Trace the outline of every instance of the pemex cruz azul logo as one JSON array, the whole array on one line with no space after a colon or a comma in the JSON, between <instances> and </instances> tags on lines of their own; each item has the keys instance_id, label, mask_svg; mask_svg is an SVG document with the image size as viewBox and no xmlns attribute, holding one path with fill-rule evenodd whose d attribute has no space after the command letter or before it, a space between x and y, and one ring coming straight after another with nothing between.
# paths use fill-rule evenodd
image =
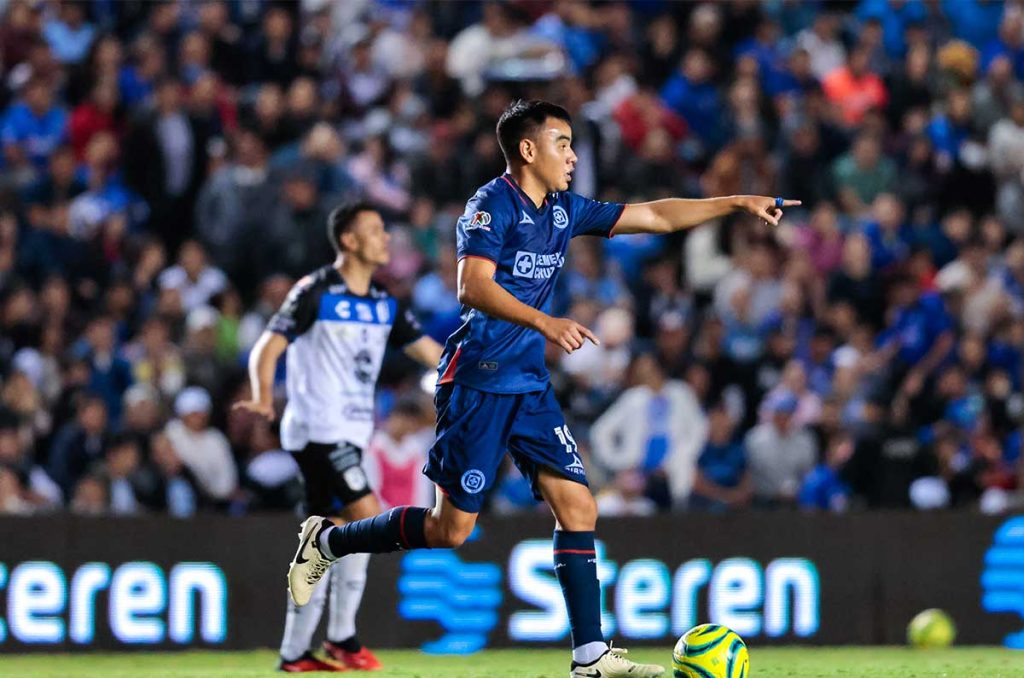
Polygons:
<instances>
[{"instance_id":1,"label":"pemex cruz azul logo","mask_svg":"<svg viewBox=\"0 0 1024 678\"><path fill-rule=\"evenodd\" d=\"M424 550L410 552L403 557L398 587L401 598L399 613L407 620L430 621L438 623L445 632L439 639L425 643L420 647L424 652L438 654L469 654L483 649L488 644L488 634L497 626L499 619L498 611L503 600L502 569L496 563L465 563L453 550ZM480 530L477 526L469 540L479 539Z\"/></svg>"},{"instance_id":2,"label":"pemex cruz azul logo","mask_svg":"<svg viewBox=\"0 0 1024 678\"><path fill-rule=\"evenodd\" d=\"M1017 516L1008 520L996 530L992 545L985 555L983 572L981 577L982 593L982 606L989 613L1016 613L1024 620L1024 516ZM1005 636L1004 643L1006 647L1014 649L1024 649L1024 630L1020 630Z\"/></svg>"}]
</instances>

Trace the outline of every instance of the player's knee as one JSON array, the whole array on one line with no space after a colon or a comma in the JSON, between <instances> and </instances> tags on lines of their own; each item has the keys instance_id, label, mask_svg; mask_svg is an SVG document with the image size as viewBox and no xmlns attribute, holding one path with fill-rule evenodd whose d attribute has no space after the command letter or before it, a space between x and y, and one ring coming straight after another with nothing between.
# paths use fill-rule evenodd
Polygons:
<instances>
[{"instance_id":1,"label":"player's knee","mask_svg":"<svg viewBox=\"0 0 1024 678\"><path fill-rule=\"evenodd\" d=\"M597 507L594 498L589 492L585 494L581 493L571 501L560 507L557 516L558 522L562 529L573 531L592 531L596 528L597 516Z\"/></svg>"}]
</instances>

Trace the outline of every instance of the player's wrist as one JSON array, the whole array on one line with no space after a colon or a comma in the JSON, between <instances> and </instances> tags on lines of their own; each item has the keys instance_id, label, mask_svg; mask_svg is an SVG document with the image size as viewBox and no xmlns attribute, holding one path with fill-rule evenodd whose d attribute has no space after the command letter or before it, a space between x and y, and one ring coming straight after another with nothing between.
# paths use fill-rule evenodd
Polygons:
<instances>
[{"instance_id":1,"label":"player's wrist","mask_svg":"<svg viewBox=\"0 0 1024 678\"><path fill-rule=\"evenodd\" d=\"M552 318L546 314L538 313L531 322L532 328L539 332L545 333L545 329Z\"/></svg>"}]
</instances>

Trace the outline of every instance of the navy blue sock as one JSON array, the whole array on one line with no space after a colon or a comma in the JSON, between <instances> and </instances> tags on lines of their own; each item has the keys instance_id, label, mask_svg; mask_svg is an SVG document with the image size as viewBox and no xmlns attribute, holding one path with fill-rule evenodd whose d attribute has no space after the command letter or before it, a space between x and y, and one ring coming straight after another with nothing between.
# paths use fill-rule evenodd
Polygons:
<instances>
[{"instance_id":1,"label":"navy blue sock","mask_svg":"<svg viewBox=\"0 0 1024 678\"><path fill-rule=\"evenodd\" d=\"M576 532L556 530L553 538L555 574L562 589L570 621L573 649L589 643L604 641L601 629L600 606L600 588L597 576L594 531Z\"/></svg>"},{"instance_id":2,"label":"navy blue sock","mask_svg":"<svg viewBox=\"0 0 1024 678\"><path fill-rule=\"evenodd\" d=\"M394 508L377 516L349 523L333 528L327 533L326 537L331 556L336 558L353 553L386 553L427 547L424 527L426 518L431 509L407 506Z\"/></svg>"}]
</instances>

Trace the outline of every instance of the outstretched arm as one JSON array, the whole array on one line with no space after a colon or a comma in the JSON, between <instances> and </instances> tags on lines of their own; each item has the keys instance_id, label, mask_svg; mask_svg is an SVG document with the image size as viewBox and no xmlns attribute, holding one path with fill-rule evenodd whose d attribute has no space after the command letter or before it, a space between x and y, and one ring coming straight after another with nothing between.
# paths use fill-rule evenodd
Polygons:
<instances>
[{"instance_id":1,"label":"outstretched arm","mask_svg":"<svg viewBox=\"0 0 1024 678\"><path fill-rule=\"evenodd\" d=\"M798 200L783 200L781 206L777 206L776 198L761 196L729 196L704 199L684 199L674 198L642 203L627 204L613 230L613 234L646 233L664 234L682 230L739 211L747 212L777 226L783 213L781 207L798 206L802 202Z\"/></svg>"}]
</instances>

